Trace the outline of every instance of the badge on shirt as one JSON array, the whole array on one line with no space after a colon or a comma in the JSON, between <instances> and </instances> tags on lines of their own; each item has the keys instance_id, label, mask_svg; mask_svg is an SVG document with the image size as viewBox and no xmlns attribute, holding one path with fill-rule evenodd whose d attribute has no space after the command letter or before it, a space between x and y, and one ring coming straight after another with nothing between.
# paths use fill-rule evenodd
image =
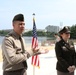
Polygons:
<instances>
[{"instance_id":1,"label":"badge on shirt","mask_svg":"<svg viewBox=\"0 0 76 75\"><path fill-rule=\"evenodd\" d=\"M64 46L62 46L62 48L64 51L68 51L68 49Z\"/></svg>"},{"instance_id":2,"label":"badge on shirt","mask_svg":"<svg viewBox=\"0 0 76 75\"><path fill-rule=\"evenodd\" d=\"M74 46L72 45L70 45L70 48L74 48Z\"/></svg>"}]
</instances>

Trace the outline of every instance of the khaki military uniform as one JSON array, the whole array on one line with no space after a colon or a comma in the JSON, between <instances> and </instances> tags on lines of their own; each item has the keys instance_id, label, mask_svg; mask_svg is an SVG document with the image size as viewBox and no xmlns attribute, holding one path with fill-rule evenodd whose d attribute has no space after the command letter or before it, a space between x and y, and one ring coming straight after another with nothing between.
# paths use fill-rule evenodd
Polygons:
<instances>
[{"instance_id":1,"label":"khaki military uniform","mask_svg":"<svg viewBox=\"0 0 76 75\"><path fill-rule=\"evenodd\" d=\"M22 62L23 62L29 58L29 57L33 55L33 54L32 50L28 51L25 51L25 53L22 53L23 49L22 51L21 44L19 39L19 35L13 31L6 36L5 37L2 43L2 48L3 62L3 70L6 71L13 71L21 69L25 68L24 67L24 66ZM22 37L23 41L23 42L25 50L26 50L25 46L25 42L23 38Z\"/></svg>"}]
</instances>

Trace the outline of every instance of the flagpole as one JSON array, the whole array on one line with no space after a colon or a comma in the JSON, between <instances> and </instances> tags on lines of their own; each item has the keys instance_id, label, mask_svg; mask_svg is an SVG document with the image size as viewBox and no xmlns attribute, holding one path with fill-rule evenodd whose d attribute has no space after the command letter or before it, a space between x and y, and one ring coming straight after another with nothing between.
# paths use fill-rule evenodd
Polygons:
<instances>
[{"instance_id":1,"label":"flagpole","mask_svg":"<svg viewBox=\"0 0 76 75\"><path fill-rule=\"evenodd\" d=\"M32 14L34 19L35 16L35 13Z\"/></svg>"},{"instance_id":2,"label":"flagpole","mask_svg":"<svg viewBox=\"0 0 76 75\"><path fill-rule=\"evenodd\" d=\"M33 66L33 75L35 75L35 66Z\"/></svg>"},{"instance_id":3,"label":"flagpole","mask_svg":"<svg viewBox=\"0 0 76 75\"><path fill-rule=\"evenodd\" d=\"M33 75L35 75L35 66L33 64ZM33 15L33 20L35 16L35 13L31 14Z\"/></svg>"},{"instance_id":4,"label":"flagpole","mask_svg":"<svg viewBox=\"0 0 76 75\"><path fill-rule=\"evenodd\" d=\"M32 44L32 48L34 48L38 47L38 44L37 33L35 21L35 13L33 13L33 33ZM36 56L32 56L32 62L31 62L33 66L33 75L35 75L35 70L37 69L35 69L37 65L39 68L39 59L38 55L34 55Z\"/></svg>"}]
</instances>

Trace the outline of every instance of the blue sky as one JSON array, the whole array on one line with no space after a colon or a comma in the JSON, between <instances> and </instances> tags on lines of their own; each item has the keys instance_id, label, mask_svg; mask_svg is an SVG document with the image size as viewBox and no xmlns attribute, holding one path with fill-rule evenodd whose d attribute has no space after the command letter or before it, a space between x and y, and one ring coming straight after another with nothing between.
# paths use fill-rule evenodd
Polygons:
<instances>
[{"instance_id":1,"label":"blue sky","mask_svg":"<svg viewBox=\"0 0 76 75\"><path fill-rule=\"evenodd\" d=\"M15 15L19 13L20 13L24 14L25 20L25 25L26 23L25 28L28 29L32 29L32 24L33 26L32 22L32 18L33 18L32 14L34 13L36 14L35 16L37 29L43 29L48 25L60 26L60 24L63 26L73 26L71 25L76 24L76 0L1 0L0 3L0 29L12 29L12 20L14 16Z\"/></svg>"}]
</instances>

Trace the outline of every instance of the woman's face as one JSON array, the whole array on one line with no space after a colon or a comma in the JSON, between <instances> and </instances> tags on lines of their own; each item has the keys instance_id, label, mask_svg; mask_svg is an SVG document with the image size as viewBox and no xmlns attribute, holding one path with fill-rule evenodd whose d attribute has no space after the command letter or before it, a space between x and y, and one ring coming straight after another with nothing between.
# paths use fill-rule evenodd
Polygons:
<instances>
[{"instance_id":1,"label":"woman's face","mask_svg":"<svg viewBox=\"0 0 76 75\"><path fill-rule=\"evenodd\" d=\"M70 33L64 33L62 35L61 33L61 37L65 40L68 40L70 37Z\"/></svg>"}]
</instances>

